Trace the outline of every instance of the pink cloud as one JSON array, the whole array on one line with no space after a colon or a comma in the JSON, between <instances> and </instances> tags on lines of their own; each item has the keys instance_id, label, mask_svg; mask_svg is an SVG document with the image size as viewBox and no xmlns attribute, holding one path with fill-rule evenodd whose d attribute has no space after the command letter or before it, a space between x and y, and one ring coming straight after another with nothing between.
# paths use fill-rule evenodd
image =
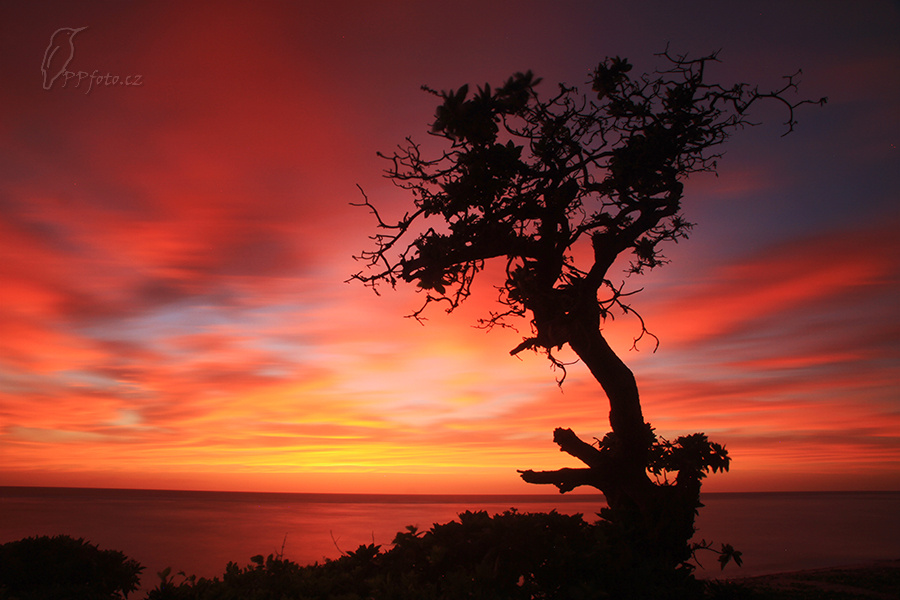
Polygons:
<instances>
[{"instance_id":1,"label":"pink cloud","mask_svg":"<svg viewBox=\"0 0 900 600\"><path fill-rule=\"evenodd\" d=\"M801 322L801 316L812 307L830 312L837 303L869 302L883 303L896 288L900 259L900 244L892 233L893 224L867 230L833 232L778 245L751 259L731 266L721 267L707 280L694 283L687 289L675 289L674 298L652 301L646 315L657 322L656 331L668 343L681 345L703 343L718 337L744 332L753 327L770 328L774 318L780 323ZM655 317L655 313L665 313L666 317Z\"/></svg>"}]
</instances>

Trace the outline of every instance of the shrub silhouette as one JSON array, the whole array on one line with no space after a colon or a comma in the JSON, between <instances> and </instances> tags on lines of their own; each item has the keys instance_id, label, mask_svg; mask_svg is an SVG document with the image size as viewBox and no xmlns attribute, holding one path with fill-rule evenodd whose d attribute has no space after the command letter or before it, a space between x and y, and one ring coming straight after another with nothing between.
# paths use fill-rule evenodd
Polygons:
<instances>
[{"instance_id":1,"label":"shrub silhouette","mask_svg":"<svg viewBox=\"0 0 900 600\"><path fill-rule=\"evenodd\" d=\"M120 600L137 589L143 567L119 551L111 550L100 550L96 545L64 535L53 536L31 537L0 545L0 600L107 600Z\"/></svg>"}]
</instances>

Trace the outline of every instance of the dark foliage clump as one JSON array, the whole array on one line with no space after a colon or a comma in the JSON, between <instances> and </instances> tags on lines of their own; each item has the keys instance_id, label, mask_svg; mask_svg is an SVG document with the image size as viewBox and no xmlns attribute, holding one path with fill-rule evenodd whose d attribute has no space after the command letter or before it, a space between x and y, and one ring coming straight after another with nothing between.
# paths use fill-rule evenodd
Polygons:
<instances>
[{"instance_id":1,"label":"dark foliage clump","mask_svg":"<svg viewBox=\"0 0 900 600\"><path fill-rule=\"evenodd\" d=\"M147 600L266 600L297 599L361 600L366 599L433 600L608 599L623 598L685 599L706 597L705 583L694 579L688 568L673 575L645 568L642 562L621 554L608 521L586 522L581 515L565 515L557 513L519 513L514 509L492 516L485 512L464 512L457 520L432 526L427 532L411 526L396 536L390 550L374 544L363 545L337 559L302 567L277 555L255 556L246 568L230 562L221 578L172 577L168 569L160 573L161 583L147 595Z\"/></svg>"},{"instance_id":2,"label":"dark foliage clump","mask_svg":"<svg viewBox=\"0 0 900 600\"><path fill-rule=\"evenodd\" d=\"M121 600L138 588L142 566L119 551L111 550L100 550L96 545L64 535L53 536L31 537L0 545L0 600Z\"/></svg>"}]
</instances>

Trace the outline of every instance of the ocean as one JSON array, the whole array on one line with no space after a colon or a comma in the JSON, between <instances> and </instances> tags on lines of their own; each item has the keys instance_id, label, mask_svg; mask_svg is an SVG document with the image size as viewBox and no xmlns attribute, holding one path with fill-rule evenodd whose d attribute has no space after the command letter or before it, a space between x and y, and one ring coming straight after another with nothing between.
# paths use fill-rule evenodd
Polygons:
<instances>
[{"instance_id":1,"label":"ocean","mask_svg":"<svg viewBox=\"0 0 900 600\"><path fill-rule=\"evenodd\" d=\"M283 553L285 558L301 564L320 562L369 543L389 546L395 534L411 524L427 530L432 524L448 522L466 510L484 510L492 514L516 507L521 512L545 512L553 509L566 514L580 513L592 521L604 503L601 495L423 496L335 494L298 494L0 487L0 544L30 536L65 534L84 538L106 549L120 550L146 567L142 579L142 590L152 589L159 582L156 573L165 568L206 577L221 575L229 560L245 566L255 554ZM696 538L729 543L743 553L744 567L729 566L720 572L715 555L700 556L702 577L742 577L802 569L850 565L885 559L900 559L900 492L823 492L819 493L713 493L703 495Z\"/></svg>"}]
</instances>

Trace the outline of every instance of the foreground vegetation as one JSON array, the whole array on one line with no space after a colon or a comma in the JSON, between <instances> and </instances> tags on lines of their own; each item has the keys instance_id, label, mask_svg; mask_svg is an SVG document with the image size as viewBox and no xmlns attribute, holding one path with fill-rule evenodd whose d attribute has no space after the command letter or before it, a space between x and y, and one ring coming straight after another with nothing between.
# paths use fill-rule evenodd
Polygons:
<instances>
[{"instance_id":1,"label":"foreground vegetation","mask_svg":"<svg viewBox=\"0 0 900 600\"><path fill-rule=\"evenodd\" d=\"M100 550L96 545L63 535L52 537L31 537L0 545L0 600L118 600L137 590L140 584L140 576L144 568L137 562L114 550Z\"/></svg>"},{"instance_id":2,"label":"foreground vegetation","mask_svg":"<svg viewBox=\"0 0 900 600\"><path fill-rule=\"evenodd\" d=\"M371 543L336 559L303 567L278 555L256 556L244 568L229 562L222 576L209 579L163 570L155 587L147 592L146 600L271 599L326 599L345 600L374 598L421 599L641 598L702 598L705 584L693 578L689 564L675 572L649 570L639 557L616 550L605 522L588 523L579 515L565 515L555 512L530 514L511 510L491 517L485 512L466 512L450 523L436 525L424 532L411 527L397 535L389 549ZM99 549L94 545L65 536L29 538L0 546L0 599L121 599L137 589L143 567L120 552Z\"/></svg>"},{"instance_id":3,"label":"foreground vegetation","mask_svg":"<svg viewBox=\"0 0 900 600\"><path fill-rule=\"evenodd\" d=\"M688 565L674 573L648 570L639 557L615 550L604 522L588 523L579 515L565 515L555 512L530 514L511 510L491 517L485 512L464 512L456 520L419 532L414 526L397 534L390 548L369 544L335 559L303 567L278 555L256 556L244 568L229 562L222 576L209 579L163 571L156 586L147 593L146 600L189 600L240 599L244 600L313 599L351 600L372 598L415 599L516 599L549 598L591 599L598 598L695 598L703 595L703 583L693 579ZM54 538L29 538L0 547L4 565L0 581L0 598L123 598L136 589L142 567L120 553L100 550L82 541L61 536ZM56 573L51 586L46 573Z\"/></svg>"},{"instance_id":4,"label":"foreground vegetation","mask_svg":"<svg viewBox=\"0 0 900 600\"><path fill-rule=\"evenodd\" d=\"M588 523L579 515L563 515L555 512L530 514L511 510L493 517L482 511L459 514L459 519L421 532L412 526L397 535L390 549L367 544L336 559L303 567L278 555L254 556L246 567L230 562L221 577L206 579L166 569L157 574L158 583L144 595L145 600L301 600L425 599L663 599L754 600L772 598L777 600L879 598L897 598L890 590L900 589L900 563L864 570L835 570L749 579L739 583L695 580L687 564L674 576L648 572L635 557L617 552L609 541L604 522ZM143 567L118 551L98 549L95 545L66 536L29 538L0 545L0 600L122 600L138 589Z\"/></svg>"}]
</instances>

